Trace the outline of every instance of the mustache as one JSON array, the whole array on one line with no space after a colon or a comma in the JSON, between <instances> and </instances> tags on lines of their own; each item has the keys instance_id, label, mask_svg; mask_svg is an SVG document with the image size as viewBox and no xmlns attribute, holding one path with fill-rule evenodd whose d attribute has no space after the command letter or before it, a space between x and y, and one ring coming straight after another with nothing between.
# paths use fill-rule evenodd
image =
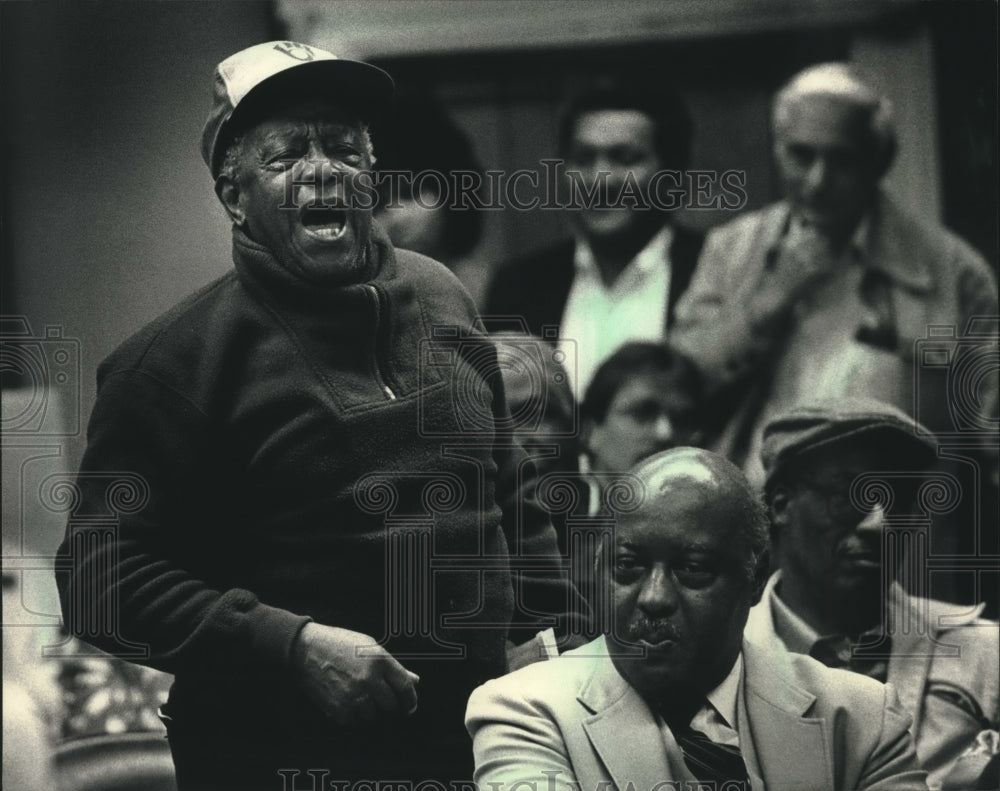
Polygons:
<instances>
[{"instance_id":1,"label":"mustache","mask_svg":"<svg viewBox=\"0 0 1000 791\"><path fill-rule=\"evenodd\" d=\"M882 555L882 548L878 543L864 539L855 535L847 536L837 544L835 552L838 557L848 555L865 555L870 556L874 559L880 559Z\"/></svg>"},{"instance_id":2,"label":"mustache","mask_svg":"<svg viewBox=\"0 0 1000 791\"><path fill-rule=\"evenodd\" d=\"M623 636L631 642L637 642L641 640L651 643L658 643L668 639L675 642L679 641L681 636L679 631L673 623L665 618L652 618L642 615L636 615L626 624Z\"/></svg>"}]
</instances>

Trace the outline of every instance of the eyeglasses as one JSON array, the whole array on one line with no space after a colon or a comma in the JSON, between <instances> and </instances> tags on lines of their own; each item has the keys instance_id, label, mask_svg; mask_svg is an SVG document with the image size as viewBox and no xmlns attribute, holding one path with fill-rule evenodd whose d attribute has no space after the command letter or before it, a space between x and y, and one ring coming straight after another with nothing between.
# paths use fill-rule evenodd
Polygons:
<instances>
[{"instance_id":1,"label":"eyeglasses","mask_svg":"<svg viewBox=\"0 0 1000 791\"><path fill-rule=\"evenodd\" d=\"M859 518L862 512L860 508L855 506L850 496L851 481L839 482L835 484L813 480L804 479L799 482L799 489L807 492L824 504L828 517L838 522L842 522Z\"/></svg>"},{"instance_id":2,"label":"eyeglasses","mask_svg":"<svg viewBox=\"0 0 1000 791\"><path fill-rule=\"evenodd\" d=\"M799 488L808 491L823 502L829 517L838 522L857 520L877 507L887 511L906 507L915 500L920 481L909 478L896 478L891 475L873 472L871 477L857 485L859 476L832 481L803 478L799 480Z\"/></svg>"}]
</instances>

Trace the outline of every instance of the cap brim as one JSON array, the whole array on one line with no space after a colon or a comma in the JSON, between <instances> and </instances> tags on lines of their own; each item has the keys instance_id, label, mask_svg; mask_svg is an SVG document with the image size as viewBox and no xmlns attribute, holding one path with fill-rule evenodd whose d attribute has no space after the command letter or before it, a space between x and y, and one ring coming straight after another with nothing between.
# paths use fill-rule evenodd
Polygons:
<instances>
[{"instance_id":1,"label":"cap brim","mask_svg":"<svg viewBox=\"0 0 1000 791\"><path fill-rule=\"evenodd\" d=\"M364 62L338 59L315 61L301 64L278 73L260 82L244 97L219 128L213 150L212 173L217 173L225 138L239 131L247 118L260 116L266 112L268 103L276 104L305 95L331 99L353 111L367 124L377 125L390 115L395 86L392 77L380 68Z\"/></svg>"},{"instance_id":2,"label":"cap brim","mask_svg":"<svg viewBox=\"0 0 1000 791\"><path fill-rule=\"evenodd\" d=\"M922 437L902 431L898 426L883 423L866 425L826 436L817 436L814 441L787 448L778 453L766 474L766 479L769 483L793 463L800 464L823 457L824 453L846 444L875 443L886 453L899 460L900 470L921 471L932 467L937 459L936 446Z\"/></svg>"}]
</instances>

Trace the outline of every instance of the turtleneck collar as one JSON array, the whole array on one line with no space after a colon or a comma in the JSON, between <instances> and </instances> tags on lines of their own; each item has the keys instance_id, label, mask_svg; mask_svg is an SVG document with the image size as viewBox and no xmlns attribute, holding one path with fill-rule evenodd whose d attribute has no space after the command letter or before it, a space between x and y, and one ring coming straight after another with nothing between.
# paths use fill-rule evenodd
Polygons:
<instances>
[{"instance_id":1,"label":"turtleneck collar","mask_svg":"<svg viewBox=\"0 0 1000 791\"><path fill-rule=\"evenodd\" d=\"M270 250L251 239L244 231L233 225L233 259L239 279L249 288L282 302L291 301L297 304L324 304L367 283L392 280L396 277L396 262L394 250L385 232L377 223L373 223L371 237L363 253L367 264L368 276L354 283L326 286L305 280L281 265Z\"/></svg>"}]
</instances>

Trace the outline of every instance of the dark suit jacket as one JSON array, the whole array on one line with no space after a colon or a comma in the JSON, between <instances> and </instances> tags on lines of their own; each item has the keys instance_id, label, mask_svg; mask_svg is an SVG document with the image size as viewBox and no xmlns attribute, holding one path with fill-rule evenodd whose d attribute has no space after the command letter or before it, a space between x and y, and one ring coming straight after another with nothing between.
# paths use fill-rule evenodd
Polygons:
<instances>
[{"instance_id":1,"label":"dark suit jacket","mask_svg":"<svg viewBox=\"0 0 1000 791\"><path fill-rule=\"evenodd\" d=\"M500 268L489 289L483 315L523 316L531 333L541 336L542 325L560 325L574 276L574 261L575 241L570 239L531 253ZM674 225L674 235L670 250L671 280L665 326L670 327L673 322L674 305L689 285L704 239L704 234Z\"/></svg>"}]
</instances>

